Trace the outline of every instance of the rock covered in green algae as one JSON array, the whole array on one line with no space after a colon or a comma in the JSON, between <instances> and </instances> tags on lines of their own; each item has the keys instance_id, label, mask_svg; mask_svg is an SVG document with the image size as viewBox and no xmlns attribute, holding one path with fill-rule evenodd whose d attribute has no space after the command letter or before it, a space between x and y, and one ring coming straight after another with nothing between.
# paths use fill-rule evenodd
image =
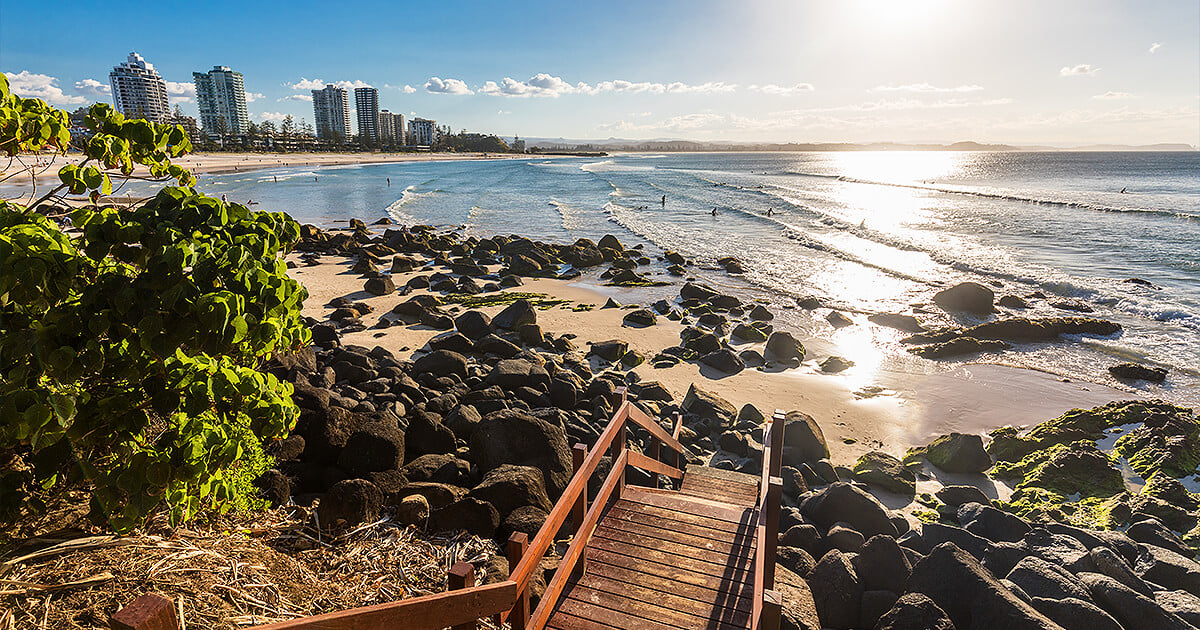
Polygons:
<instances>
[{"instance_id":1,"label":"rock covered in green algae","mask_svg":"<svg viewBox=\"0 0 1200 630\"><path fill-rule=\"evenodd\" d=\"M915 495L916 489L916 476L902 465L901 461L890 455L876 450L865 454L859 458L853 467L853 477L857 481L873 485L888 491L909 496Z\"/></svg>"},{"instance_id":2,"label":"rock covered in green algae","mask_svg":"<svg viewBox=\"0 0 1200 630\"><path fill-rule=\"evenodd\" d=\"M981 436L972 434L952 433L937 438L925 448L925 457L934 465L943 471L957 473L981 473L992 466L992 461L984 447Z\"/></svg>"},{"instance_id":3,"label":"rock covered in green algae","mask_svg":"<svg viewBox=\"0 0 1200 630\"><path fill-rule=\"evenodd\" d=\"M1162 401L1154 400L1146 401L1137 400L1133 401L1118 401L1090 409L1073 409L1054 419L1038 424L1023 435L1014 427L1001 427L990 434L992 440L986 449L995 460L1014 462L1037 450L1056 444L1063 444L1079 440L1100 440L1108 428L1136 423L1144 423L1163 416L1191 415L1191 411Z\"/></svg>"},{"instance_id":4,"label":"rock covered in green algae","mask_svg":"<svg viewBox=\"0 0 1200 630\"><path fill-rule=\"evenodd\" d=\"M1145 479L1157 472L1162 472L1176 478L1194 474L1200 466L1200 423L1190 410L1163 403L1155 407L1155 412L1142 419L1143 425L1124 435L1116 443L1116 451L1128 459L1132 468Z\"/></svg>"}]
</instances>

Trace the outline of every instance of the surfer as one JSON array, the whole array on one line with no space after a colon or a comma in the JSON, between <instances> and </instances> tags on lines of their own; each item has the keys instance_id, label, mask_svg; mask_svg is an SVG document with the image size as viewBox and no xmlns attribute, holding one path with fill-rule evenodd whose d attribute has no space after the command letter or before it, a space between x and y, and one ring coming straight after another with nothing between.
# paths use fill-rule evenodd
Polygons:
<instances>
[{"instance_id":1,"label":"surfer","mask_svg":"<svg viewBox=\"0 0 1200 630\"><path fill-rule=\"evenodd\" d=\"M661 199L661 205L665 208L666 198L665 194L664 194Z\"/></svg>"},{"instance_id":2,"label":"surfer","mask_svg":"<svg viewBox=\"0 0 1200 630\"><path fill-rule=\"evenodd\" d=\"M1127 193L1127 187L1123 187L1120 193L1123 194Z\"/></svg>"},{"instance_id":3,"label":"surfer","mask_svg":"<svg viewBox=\"0 0 1200 630\"><path fill-rule=\"evenodd\" d=\"M276 184L278 181L278 180L277 176L273 176L273 179Z\"/></svg>"},{"instance_id":4,"label":"surfer","mask_svg":"<svg viewBox=\"0 0 1200 630\"><path fill-rule=\"evenodd\" d=\"M767 215L768 217L773 216L773 208L769 208L767 212Z\"/></svg>"},{"instance_id":5,"label":"surfer","mask_svg":"<svg viewBox=\"0 0 1200 630\"><path fill-rule=\"evenodd\" d=\"M713 207L712 211L711 212L712 216L717 216L718 212L718 211L717 207Z\"/></svg>"},{"instance_id":6,"label":"surfer","mask_svg":"<svg viewBox=\"0 0 1200 630\"><path fill-rule=\"evenodd\" d=\"M387 182L387 186L390 187L390 177L388 177L386 178Z\"/></svg>"}]
</instances>

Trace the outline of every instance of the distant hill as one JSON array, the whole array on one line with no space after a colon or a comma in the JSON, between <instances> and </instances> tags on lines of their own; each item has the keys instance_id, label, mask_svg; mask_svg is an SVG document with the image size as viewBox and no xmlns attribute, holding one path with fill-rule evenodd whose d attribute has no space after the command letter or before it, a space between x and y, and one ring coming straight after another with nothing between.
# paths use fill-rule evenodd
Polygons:
<instances>
[{"instance_id":1,"label":"distant hill","mask_svg":"<svg viewBox=\"0 0 1200 630\"><path fill-rule=\"evenodd\" d=\"M1028 145L988 144L971 141L962 141L949 144L928 144L885 142L865 143L742 143L724 141L701 142L682 139L662 139L640 140L613 138L599 140L526 137L528 147L546 150L575 151L682 152L697 151L726 151L735 152L758 151L791 151L795 152L840 151L1074 151L1195 151L1196 147L1181 143L1165 143L1146 145L1092 145L1073 147L1059 147L1044 145Z\"/></svg>"}]
</instances>

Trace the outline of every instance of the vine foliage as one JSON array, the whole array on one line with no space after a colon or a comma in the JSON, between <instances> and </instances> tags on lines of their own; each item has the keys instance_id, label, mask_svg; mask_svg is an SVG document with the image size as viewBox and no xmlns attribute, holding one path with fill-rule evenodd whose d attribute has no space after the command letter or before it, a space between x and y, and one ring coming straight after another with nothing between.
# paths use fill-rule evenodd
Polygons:
<instances>
[{"instance_id":1,"label":"vine foliage","mask_svg":"<svg viewBox=\"0 0 1200 630\"><path fill-rule=\"evenodd\" d=\"M271 356L307 345L311 335L299 316L306 289L288 277L281 256L299 240L299 226L284 213L255 212L196 192L192 174L170 160L192 150L182 127L125 118L105 104L92 105L85 123L92 135L78 148L82 154L58 171L59 185L28 206L0 199L0 508L3 521L41 509L56 491L84 486L91 492L92 516L123 532L139 526L149 514L165 509L176 524L203 510L251 507L252 481L269 465L262 443L285 436L298 416L289 384L255 368ZM14 161L32 153L62 155L72 147L67 115L41 101L12 95L6 77L0 73L0 150ZM112 189L111 177L139 177L172 183L140 206L121 208L100 202ZM69 228L54 220L49 200L63 201L71 195L84 196L70 213Z\"/></svg>"}]
</instances>

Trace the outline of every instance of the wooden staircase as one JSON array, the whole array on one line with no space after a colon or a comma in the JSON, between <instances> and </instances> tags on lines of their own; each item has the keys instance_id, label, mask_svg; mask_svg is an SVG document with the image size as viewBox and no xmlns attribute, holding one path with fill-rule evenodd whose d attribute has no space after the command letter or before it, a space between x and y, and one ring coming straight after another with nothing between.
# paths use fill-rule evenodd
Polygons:
<instances>
[{"instance_id":1,"label":"wooden staircase","mask_svg":"<svg viewBox=\"0 0 1200 630\"><path fill-rule=\"evenodd\" d=\"M683 421L677 413L670 432L626 398L622 388L614 401L617 411L590 451L584 444L574 445L574 475L533 540L522 533L513 534L506 548L511 573L506 581L476 586L474 566L461 561L449 570L447 592L258 626L251 630L410 630L471 629L485 616L514 630L635 629L778 630L782 603L773 589L782 486L783 412L776 411L765 432L761 477L701 466L680 467L685 449L678 440ZM173 601L154 595L143 595L112 616L109 627L122 630L180 630ZM535 609L531 604L531 585L545 555L563 534L573 532L570 542ZM655 488L625 484L628 468L648 472ZM611 463L598 491L589 491L589 483L604 459ZM642 451L629 449L631 429L644 447ZM679 489L659 489L665 483Z\"/></svg>"},{"instance_id":2,"label":"wooden staircase","mask_svg":"<svg viewBox=\"0 0 1200 630\"><path fill-rule=\"evenodd\" d=\"M561 630L614 628L748 630L753 609L753 578L756 540L758 477L701 466L688 466L679 491L657 490L628 486L600 521L586 548L584 573L568 583L557 609L551 614L547 627Z\"/></svg>"}]
</instances>

